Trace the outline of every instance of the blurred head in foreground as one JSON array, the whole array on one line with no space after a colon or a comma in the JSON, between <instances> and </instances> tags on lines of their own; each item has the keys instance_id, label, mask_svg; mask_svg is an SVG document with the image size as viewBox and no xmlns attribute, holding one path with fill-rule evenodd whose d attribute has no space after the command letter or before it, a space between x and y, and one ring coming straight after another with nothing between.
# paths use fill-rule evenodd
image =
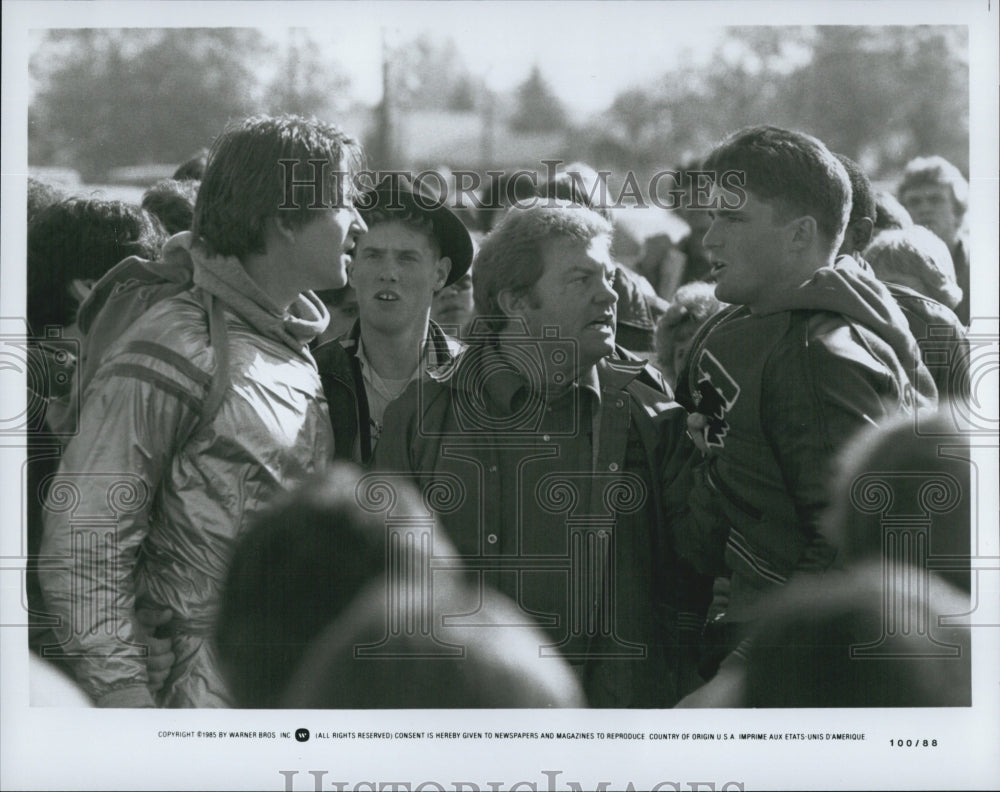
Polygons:
<instances>
[{"instance_id":1,"label":"blurred head in foreground","mask_svg":"<svg viewBox=\"0 0 1000 792\"><path fill-rule=\"evenodd\" d=\"M402 477L378 474L363 475L353 466L337 465L325 476L282 499L258 519L236 547L223 595L215 634L220 663L237 706L252 708L293 707L578 706L580 701L575 679L562 660L537 657L543 638L528 628L503 626L514 622L512 607L501 596L468 591L460 570L431 573L430 558L456 553L435 523L430 508L436 483L428 481L423 497ZM442 615L476 612L476 627L454 628L443 626ZM354 651L358 645L384 643L384 651L367 655ZM467 646L465 656L455 657L454 646ZM309 670L295 674L303 663Z\"/></svg>"},{"instance_id":2,"label":"blurred head in foreground","mask_svg":"<svg viewBox=\"0 0 1000 792\"><path fill-rule=\"evenodd\" d=\"M895 618L905 614L914 626L926 618L933 640L919 629L887 629L893 616L886 611L882 563L872 562L847 571L795 579L774 598L769 614L756 629L746 658L745 707L911 707L970 706L971 700L970 628L938 625L939 619L966 611L966 596L942 582L930 600L922 588L898 582L890 600L896 607Z\"/></svg>"}]
</instances>

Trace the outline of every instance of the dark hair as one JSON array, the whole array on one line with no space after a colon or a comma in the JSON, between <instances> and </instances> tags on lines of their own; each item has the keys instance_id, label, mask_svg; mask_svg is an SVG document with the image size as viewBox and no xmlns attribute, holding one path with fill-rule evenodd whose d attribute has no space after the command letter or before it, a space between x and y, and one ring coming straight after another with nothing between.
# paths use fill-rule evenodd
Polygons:
<instances>
[{"instance_id":1,"label":"dark hair","mask_svg":"<svg viewBox=\"0 0 1000 792\"><path fill-rule=\"evenodd\" d=\"M867 175L857 163L844 155L838 153L834 155L846 170L851 185L851 207L848 225L864 218L870 219L874 225L877 214L877 206L874 191Z\"/></svg>"},{"instance_id":2,"label":"dark hair","mask_svg":"<svg viewBox=\"0 0 1000 792\"><path fill-rule=\"evenodd\" d=\"M926 589L915 582L927 570L894 568L895 578L886 576L882 561L874 561L843 573L836 571L795 578L768 602L768 610L755 629L747 651L745 706L753 708L905 707L969 706L971 702L970 627L953 622L949 627L943 617L969 612L969 596L934 578ZM933 639L919 629L907 629L908 619L930 625ZM897 629L885 630L893 619ZM929 645L939 651L928 653ZM952 655L942 647L954 648Z\"/></svg>"},{"instance_id":3,"label":"dark hair","mask_svg":"<svg viewBox=\"0 0 1000 792\"><path fill-rule=\"evenodd\" d=\"M59 187L29 176L27 184L27 220L29 224L37 214L46 208L67 198L67 194Z\"/></svg>"},{"instance_id":4,"label":"dark hair","mask_svg":"<svg viewBox=\"0 0 1000 792\"><path fill-rule=\"evenodd\" d=\"M384 494L383 509L393 502L393 516L426 514L412 488L401 480L382 490L363 487L359 470L339 463L326 475L279 500L254 522L237 544L221 596L216 635L219 658L229 686L238 706L263 708L274 707L306 649L329 622L343 611L366 586L387 571L386 518L378 499ZM430 552L431 528L427 525L423 545L418 543L417 551ZM446 540L437 536L438 547Z\"/></svg>"},{"instance_id":5,"label":"dark hair","mask_svg":"<svg viewBox=\"0 0 1000 792\"><path fill-rule=\"evenodd\" d=\"M414 213L405 209L391 209L382 207L375 209L361 212L362 216L369 230L381 224L399 223L409 230L423 235L426 239L434 257L435 261L441 257L441 244L437 234L433 220L427 216Z\"/></svg>"},{"instance_id":6,"label":"dark hair","mask_svg":"<svg viewBox=\"0 0 1000 792\"><path fill-rule=\"evenodd\" d=\"M843 167L821 141L809 135L772 126L758 126L740 130L729 137L712 151L706 161L706 170L715 172L717 180L725 172L743 173L743 188L758 198L774 203L778 212L787 219L808 215L813 216L819 230L832 244L833 251L838 248L845 228L851 203L850 182Z\"/></svg>"},{"instance_id":7,"label":"dark hair","mask_svg":"<svg viewBox=\"0 0 1000 792\"><path fill-rule=\"evenodd\" d=\"M960 219L965 213L968 203L969 184L957 167L942 157L936 155L915 158L906 165L902 179L896 192L901 201L905 200L905 191L915 187L929 185L941 185L950 187L955 213Z\"/></svg>"},{"instance_id":8,"label":"dark hair","mask_svg":"<svg viewBox=\"0 0 1000 792\"><path fill-rule=\"evenodd\" d=\"M212 254L242 258L249 254L265 252L266 221L278 215L288 227L302 226L322 210L310 208L317 201L329 207L353 198L353 175L361 165L362 152L359 143L334 125L297 116L254 116L228 127L213 144L196 200L192 231ZM310 182L314 171L311 160L324 162L324 180L319 191L313 190L311 184L299 185L286 195L286 178L291 177L298 182Z\"/></svg>"},{"instance_id":9,"label":"dark hair","mask_svg":"<svg viewBox=\"0 0 1000 792\"><path fill-rule=\"evenodd\" d=\"M384 577L366 588L341 615L330 623L310 646L278 706L300 709L508 708L583 707L587 705L575 673L562 658L541 656L539 647L549 642L540 629L522 624L522 614L506 597L485 587L450 584L434 586L433 604L426 600L416 603L417 614L431 622L431 611L452 614L475 614L474 625L463 619L453 624L435 618L431 632L401 629L387 635L385 613L386 594L391 585Z\"/></svg>"},{"instance_id":10,"label":"dark hair","mask_svg":"<svg viewBox=\"0 0 1000 792\"><path fill-rule=\"evenodd\" d=\"M158 218L168 234L172 235L179 232L190 230L193 218L194 208L198 190L198 182L191 180L164 179L156 183L143 194L141 207Z\"/></svg>"},{"instance_id":11,"label":"dark hair","mask_svg":"<svg viewBox=\"0 0 1000 792\"><path fill-rule=\"evenodd\" d=\"M40 332L45 325L69 325L74 319L78 301L67 291L72 279L97 280L122 259L134 255L149 259L155 258L164 240L162 228L152 216L137 206L123 202L95 199L71 198L55 204L42 211L28 224L27 268L28 320L33 332Z\"/></svg>"},{"instance_id":12,"label":"dark hair","mask_svg":"<svg viewBox=\"0 0 1000 792\"><path fill-rule=\"evenodd\" d=\"M883 230L907 228L914 225L913 221L907 210L902 205L892 194L882 189L875 194L876 207L875 232Z\"/></svg>"},{"instance_id":13,"label":"dark hair","mask_svg":"<svg viewBox=\"0 0 1000 792\"><path fill-rule=\"evenodd\" d=\"M951 558L954 563L941 569L940 576L967 593L970 589L970 568L968 558L971 515L975 505L971 495L972 463L970 459L968 430L957 416L961 414L957 404L944 400L936 413L922 414L917 425L913 415L901 415L857 433L838 453L832 484L836 496L824 516L824 533L838 549L837 564L849 565L881 559L885 551L887 523L882 509L871 509L887 497L885 511L891 506L893 514L922 514L926 517L927 539L926 552L937 558Z\"/></svg>"},{"instance_id":14,"label":"dark hair","mask_svg":"<svg viewBox=\"0 0 1000 792\"><path fill-rule=\"evenodd\" d=\"M203 177L209 152L207 148L203 148L196 152L176 169L172 176L173 180L201 180Z\"/></svg>"}]
</instances>

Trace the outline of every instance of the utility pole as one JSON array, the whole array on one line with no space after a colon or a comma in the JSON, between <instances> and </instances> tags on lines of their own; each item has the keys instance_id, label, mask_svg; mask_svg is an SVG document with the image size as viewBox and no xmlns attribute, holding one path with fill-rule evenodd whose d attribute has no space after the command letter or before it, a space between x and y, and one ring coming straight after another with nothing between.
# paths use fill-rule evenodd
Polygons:
<instances>
[{"instance_id":1,"label":"utility pole","mask_svg":"<svg viewBox=\"0 0 1000 792\"><path fill-rule=\"evenodd\" d=\"M378 167L382 169L391 169L396 165L397 154L395 144L395 114L393 104L392 73L390 60L391 56L386 27L381 29L382 39L382 64L383 94L378 114L377 149Z\"/></svg>"}]
</instances>

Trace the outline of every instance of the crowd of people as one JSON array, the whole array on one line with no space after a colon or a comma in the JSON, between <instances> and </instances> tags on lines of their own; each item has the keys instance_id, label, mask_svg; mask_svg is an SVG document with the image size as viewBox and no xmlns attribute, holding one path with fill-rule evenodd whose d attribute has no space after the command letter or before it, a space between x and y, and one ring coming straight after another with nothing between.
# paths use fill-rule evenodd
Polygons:
<instances>
[{"instance_id":1,"label":"crowd of people","mask_svg":"<svg viewBox=\"0 0 1000 792\"><path fill-rule=\"evenodd\" d=\"M141 205L72 196L32 179L29 185L28 320L32 333L27 479L28 591L31 650L100 707L573 707L952 706L970 703L970 643L962 622L976 581L970 570L970 463L951 403L969 398L969 260L964 221L969 184L941 157L918 158L907 165L895 197L877 193L861 167L809 135L766 125L738 130L680 173L689 199L706 183L707 203L687 199L669 221L684 234L650 233L630 256L620 254L633 209L595 201L594 170L579 162L530 187L487 186L515 204L470 215L400 174L362 185L362 146L337 126L297 116L256 116L228 126L210 147L146 192Z\"/></svg>"}]
</instances>

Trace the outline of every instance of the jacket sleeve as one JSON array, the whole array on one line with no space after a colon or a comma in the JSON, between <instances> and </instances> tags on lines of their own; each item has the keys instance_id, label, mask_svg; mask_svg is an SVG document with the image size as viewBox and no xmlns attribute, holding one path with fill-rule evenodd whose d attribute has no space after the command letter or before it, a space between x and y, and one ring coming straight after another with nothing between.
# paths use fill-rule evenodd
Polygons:
<instances>
[{"instance_id":1,"label":"jacket sleeve","mask_svg":"<svg viewBox=\"0 0 1000 792\"><path fill-rule=\"evenodd\" d=\"M842 322L831 322L828 327L811 327L806 342L779 345L766 364L762 383L761 418L765 435L774 452L787 491L793 499L799 530L807 542L796 566L795 571L821 571L830 567L837 550L821 532L821 519L830 502L830 489L839 451L860 429L881 423L885 416L899 409L901 387L892 371L858 335L858 331Z\"/></svg>"},{"instance_id":2,"label":"jacket sleeve","mask_svg":"<svg viewBox=\"0 0 1000 792\"><path fill-rule=\"evenodd\" d=\"M68 444L46 503L42 555L58 561L58 566L40 574L47 609L60 618L64 652L71 657L79 683L99 706L154 706L147 685L145 647L137 643L139 634L135 613L135 566L148 530L153 499L169 470L176 440L192 430L198 419L207 375L174 351L149 343L140 351L130 349L106 362L96 374L83 404L78 435Z\"/></svg>"},{"instance_id":3,"label":"jacket sleeve","mask_svg":"<svg viewBox=\"0 0 1000 792\"><path fill-rule=\"evenodd\" d=\"M659 473L660 477L664 518L669 529L677 558L676 562L679 580L679 609L685 625L696 634L700 634L711 597L712 574L699 570L695 559L701 557L691 546L694 542L695 527L691 514L690 496L694 485L694 474L700 455L686 432L686 411L676 405L663 416L661 435L663 439L662 460Z\"/></svg>"}]
</instances>

